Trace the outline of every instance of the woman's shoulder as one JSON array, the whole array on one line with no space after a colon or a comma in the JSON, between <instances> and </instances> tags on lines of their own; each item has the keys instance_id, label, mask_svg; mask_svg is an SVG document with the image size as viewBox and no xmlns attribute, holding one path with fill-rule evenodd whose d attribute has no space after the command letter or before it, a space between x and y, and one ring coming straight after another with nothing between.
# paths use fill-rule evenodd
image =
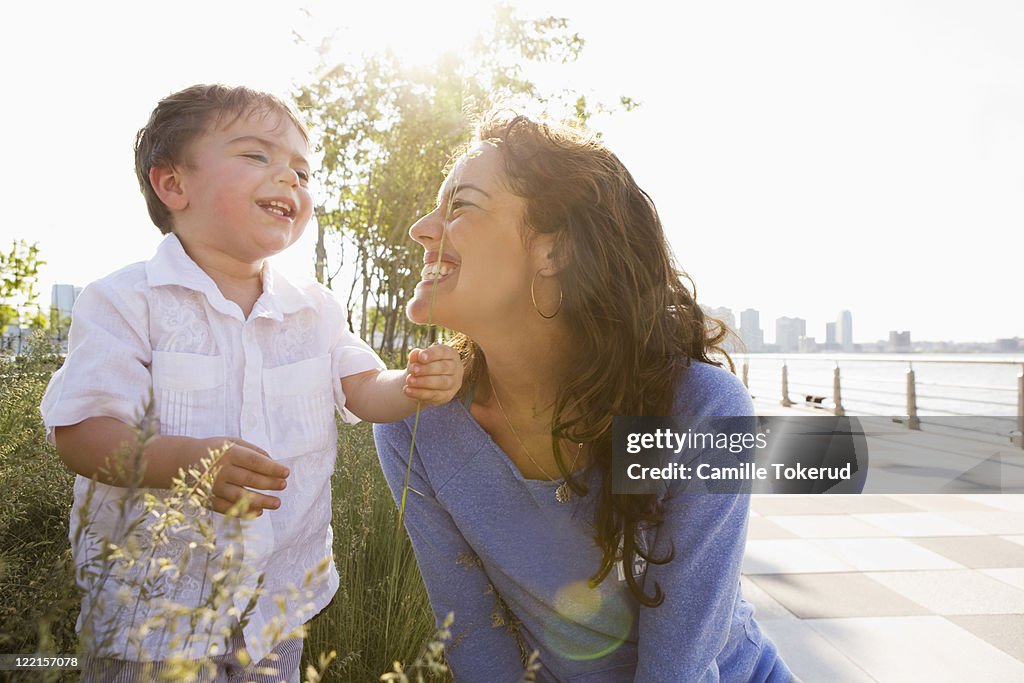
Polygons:
<instances>
[{"instance_id":1,"label":"woman's shoulder","mask_svg":"<svg viewBox=\"0 0 1024 683\"><path fill-rule=\"evenodd\" d=\"M373 431L377 437L407 442L411 440L414 427L417 434L417 441L433 439L444 433L455 433L465 429L465 425L458 419L461 406L457 403L457 399L446 404L427 408L422 408L417 419L415 414L395 422L374 424Z\"/></svg>"},{"instance_id":2,"label":"woman's shoulder","mask_svg":"<svg viewBox=\"0 0 1024 683\"><path fill-rule=\"evenodd\" d=\"M674 414L682 416L735 416L752 415L754 410L748 390L736 376L726 368L703 362L692 360L680 374L676 386Z\"/></svg>"},{"instance_id":3,"label":"woman's shoulder","mask_svg":"<svg viewBox=\"0 0 1024 683\"><path fill-rule=\"evenodd\" d=\"M417 422L415 415L398 422L375 424L373 429L378 448L389 447L407 457L415 430L416 450L425 466L432 470L439 467L447 471L453 467L457 468L466 460L481 449L485 441L479 428L466 413L465 408L455 399L447 404L423 409Z\"/></svg>"}]
</instances>

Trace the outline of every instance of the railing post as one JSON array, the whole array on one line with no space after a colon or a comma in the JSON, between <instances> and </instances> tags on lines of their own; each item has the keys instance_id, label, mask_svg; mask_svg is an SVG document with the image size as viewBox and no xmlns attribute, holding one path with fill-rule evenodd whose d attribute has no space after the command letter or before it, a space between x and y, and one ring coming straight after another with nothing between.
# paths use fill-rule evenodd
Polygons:
<instances>
[{"instance_id":1,"label":"railing post","mask_svg":"<svg viewBox=\"0 0 1024 683\"><path fill-rule=\"evenodd\" d=\"M1022 365L1020 374L1018 376L1017 428L1011 439L1011 443L1020 448L1024 448L1024 365Z\"/></svg>"},{"instance_id":2,"label":"railing post","mask_svg":"<svg viewBox=\"0 0 1024 683\"><path fill-rule=\"evenodd\" d=\"M845 416L845 411L842 403L841 394L841 390L840 369L837 361L834 368L833 387L833 396L834 406L833 413L837 416Z\"/></svg>"},{"instance_id":3,"label":"railing post","mask_svg":"<svg viewBox=\"0 0 1024 683\"><path fill-rule=\"evenodd\" d=\"M742 381L744 386L749 390L748 374L749 368L749 364L747 360L744 360L742 367Z\"/></svg>"},{"instance_id":4,"label":"railing post","mask_svg":"<svg viewBox=\"0 0 1024 683\"><path fill-rule=\"evenodd\" d=\"M912 363L909 363L909 367L906 374L907 380L907 412L908 418L907 425L910 430L920 430L920 421L917 415L916 387L915 374Z\"/></svg>"},{"instance_id":5,"label":"railing post","mask_svg":"<svg viewBox=\"0 0 1024 683\"><path fill-rule=\"evenodd\" d=\"M786 364L784 361L782 368L782 399L780 403L784 407L789 407L793 405L788 396L788 369Z\"/></svg>"}]
</instances>

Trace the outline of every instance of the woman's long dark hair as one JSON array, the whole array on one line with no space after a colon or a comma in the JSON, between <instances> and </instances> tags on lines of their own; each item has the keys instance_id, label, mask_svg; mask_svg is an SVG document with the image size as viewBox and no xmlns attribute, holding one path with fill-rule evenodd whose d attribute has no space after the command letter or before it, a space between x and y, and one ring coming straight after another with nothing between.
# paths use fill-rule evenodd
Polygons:
<instances>
[{"instance_id":1,"label":"woman's long dark hair","mask_svg":"<svg viewBox=\"0 0 1024 683\"><path fill-rule=\"evenodd\" d=\"M569 475L559 440L588 443L588 454L602 476L596 504L596 540L603 553L601 565L590 580L594 586L602 581L619 559L629 568L636 556L658 565L672 560L674 549L663 557L653 557L637 544L638 531L660 525L664 513L656 495L617 495L612 493L612 416L671 416L677 380L691 361L714 363L708 355L716 351L729 359L720 345L730 331L719 321L708 319L696 304L690 277L676 268L655 206L617 157L593 136L579 129L500 112L488 115L478 128L477 139L493 143L503 156L509 189L526 200L524 238L529 241L530 231L555 235L554 260L563 266L557 275L565 298L558 315L566 316L574 354L565 382L558 388L553 417L552 434L556 462L563 477ZM465 386L474 385L487 371L481 348L463 334L454 340L467 362ZM665 598L659 585L649 596L627 570L628 587L642 604L655 607ZM576 494L588 494L579 482L568 478Z\"/></svg>"}]
</instances>

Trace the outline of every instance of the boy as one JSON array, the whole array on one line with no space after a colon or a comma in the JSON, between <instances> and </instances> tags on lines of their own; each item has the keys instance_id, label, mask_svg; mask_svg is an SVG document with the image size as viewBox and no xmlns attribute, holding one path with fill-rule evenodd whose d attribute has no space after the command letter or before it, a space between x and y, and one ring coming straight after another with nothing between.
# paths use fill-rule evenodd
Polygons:
<instances>
[{"instance_id":1,"label":"boy","mask_svg":"<svg viewBox=\"0 0 1024 683\"><path fill-rule=\"evenodd\" d=\"M261 680L248 661L280 671L267 680L297 679L302 640L282 640L328 603L339 584L332 554L330 483L336 448L335 405L347 421L394 422L414 412L417 400L433 406L450 401L462 380L457 352L441 344L411 352L407 371L388 371L369 347L347 331L341 305L319 284L290 284L265 260L297 241L311 215L307 132L292 108L275 97L243 88L199 84L162 99L136 138L136 171L152 220L166 236L151 261L131 265L86 287L76 302L66 363L52 378L40 409L61 458L77 473L71 531L80 585L86 592L78 625L113 634L92 655L85 676L134 680L148 661L150 674L173 656L199 660L215 655L219 676ZM240 594L214 625L237 626L228 642L215 626L188 624L138 631L139 625L159 614L158 595L172 595L178 604L208 605L217 552L203 554L186 531L172 529L170 547L186 569L158 587L140 587L115 573L96 581L97 537L112 535L132 472L114 466L113 454L137 440L131 427L151 396L160 431L141 453L141 486L160 492L184 469L196 466L214 450L225 448L213 472L212 509L223 514L244 497L254 517L241 523L241 546L246 568L262 574L262 589L253 606ZM293 588L318 569L328 577L299 600ZM93 496L86 496L92 477L98 480ZM75 529L88 518L87 534ZM140 504L130 514L146 516Z\"/></svg>"}]
</instances>

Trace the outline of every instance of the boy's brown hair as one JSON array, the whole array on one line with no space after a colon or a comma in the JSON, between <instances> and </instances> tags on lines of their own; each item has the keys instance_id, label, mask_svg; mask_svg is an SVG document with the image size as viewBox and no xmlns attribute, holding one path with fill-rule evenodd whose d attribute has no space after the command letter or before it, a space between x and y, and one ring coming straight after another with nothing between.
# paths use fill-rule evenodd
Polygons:
<instances>
[{"instance_id":1,"label":"boy's brown hair","mask_svg":"<svg viewBox=\"0 0 1024 683\"><path fill-rule=\"evenodd\" d=\"M136 175L153 222L164 235L172 231L172 217L170 211L157 195L149 179L149 169L160 166L171 167L188 163L186 152L189 144L212 125L227 124L240 117L256 113L278 115L294 124L308 144L309 140L305 125L294 108L274 95L241 86L234 87L217 84L202 84L189 87L165 97L157 104L145 126L137 133L134 146Z\"/></svg>"}]
</instances>

